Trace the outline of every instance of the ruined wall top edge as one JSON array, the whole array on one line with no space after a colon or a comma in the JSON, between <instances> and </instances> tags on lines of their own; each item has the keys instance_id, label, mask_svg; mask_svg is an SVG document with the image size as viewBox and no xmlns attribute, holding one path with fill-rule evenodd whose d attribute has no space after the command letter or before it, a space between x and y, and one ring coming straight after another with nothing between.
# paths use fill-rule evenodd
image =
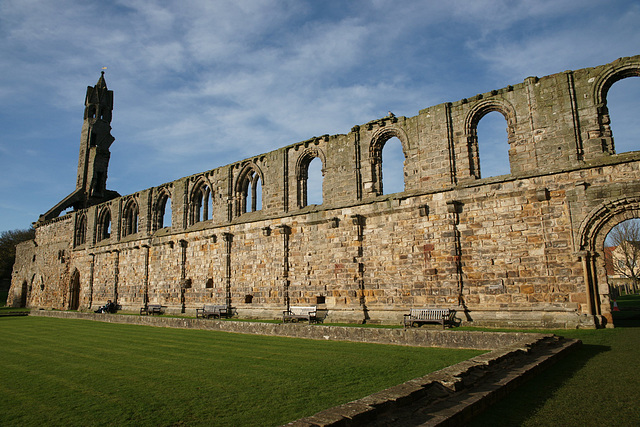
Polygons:
<instances>
[{"instance_id":1,"label":"ruined wall top edge","mask_svg":"<svg viewBox=\"0 0 640 427\"><path fill-rule=\"evenodd\" d=\"M591 95L594 103L601 101L600 96L607 91L611 83L611 76L626 67L640 68L640 55L636 55L617 59L607 64L575 70L569 70L542 77L527 77L523 82L458 100L453 102L447 102L431 106L420 110L418 115L410 117L401 116L397 117L392 115L375 119L360 125L356 125L346 134L324 135L297 142L268 152L254 155L238 161L184 177L136 192L122 197L123 199L146 192L163 187L171 186L203 176L213 176L218 175L223 178L227 175L229 170L240 169L243 165L260 160L278 157L281 153L320 143L338 140L346 142L351 141L353 134L366 134L370 136L373 132L367 134L367 130L371 131L373 125L385 126L385 124L416 122L422 117L447 108L458 108L465 111L480 103L485 103L493 99L506 99L514 93L523 90L529 85L542 85L549 81L558 80L562 78L566 79L565 75L570 74L583 86L590 86ZM40 226L60 219L56 218L37 225ZM580 99L576 108L580 110Z\"/></svg>"}]
</instances>

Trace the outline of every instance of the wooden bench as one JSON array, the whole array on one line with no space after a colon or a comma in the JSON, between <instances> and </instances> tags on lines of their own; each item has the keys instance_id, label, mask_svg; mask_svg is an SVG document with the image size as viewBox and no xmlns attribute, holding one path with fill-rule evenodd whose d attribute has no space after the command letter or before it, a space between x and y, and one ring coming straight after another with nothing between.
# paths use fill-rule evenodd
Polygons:
<instances>
[{"instance_id":1,"label":"wooden bench","mask_svg":"<svg viewBox=\"0 0 640 427\"><path fill-rule=\"evenodd\" d=\"M229 317L230 311L226 305L204 305L203 308L196 309L196 318L207 318L205 319L214 318Z\"/></svg>"},{"instance_id":2,"label":"wooden bench","mask_svg":"<svg viewBox=\"0 0 640 427\"><path fill-rule=\"evenodd\" d=\"M287 310L283 311L283 323L288 322L286 321L297 322L301 320L306 320L310 323L318 323L317 310L315 306L292 306Z\"/></svg>"},{"instance_id":3,"label":"wooden bench","mask_svg":"<svg viewBox=\"0 0 640 427\"><path fill-rule=\"evenodd\" d=\"M150 315L162 314L163 312L163 306L159 304L149 304L145 307L140 308L140 315L147 315L152 314Z\"/></svg>"},{"instance_id":4,"label":"wooden bench","mask_svg":"<svg viewBox=\"0 0 640 427\"><path fill-rule=\"evenodd\" d=\"M450 309L428 308L423 308L419 309L415 308L411 308L410 313L404 315L404 327L411 326L420 325L424 323L440 323L445 329L445 324L452 322L453 313Z\"/></svg>"}]
</instances>

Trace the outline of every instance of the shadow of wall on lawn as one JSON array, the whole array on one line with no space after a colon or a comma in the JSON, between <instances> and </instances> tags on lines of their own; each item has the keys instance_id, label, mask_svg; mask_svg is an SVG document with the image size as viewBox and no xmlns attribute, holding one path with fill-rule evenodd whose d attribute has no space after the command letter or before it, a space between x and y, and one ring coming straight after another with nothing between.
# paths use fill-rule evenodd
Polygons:
<instances>
[{"instance_id":1,"label":"shadow of wall on lawn","mask_svg":"<svg viewBox=\"0 0 640 427\"><path fill-rule=\"evenodd\" d=\"M621 296L617 299L617 303L619 311L612 311L614 327L640 327L640 295L624 295L626 296Z\"/></svg>"},{"instance_id":2,"label":"shadow of wall on lawn","mask_svg":"<svg viewBox=\"0 0 640 427\"><path fill-rule=\"evenodd\" d=\"M476 427L490 425L521 425L531 417L544 405L547 400L551 399L574 374L584 367L590 359L601 353L610 351L610 346L584 344L576 351L571 353L555 364L527 382L473 420L469 425Z\"/></svg>"}]
</instances>

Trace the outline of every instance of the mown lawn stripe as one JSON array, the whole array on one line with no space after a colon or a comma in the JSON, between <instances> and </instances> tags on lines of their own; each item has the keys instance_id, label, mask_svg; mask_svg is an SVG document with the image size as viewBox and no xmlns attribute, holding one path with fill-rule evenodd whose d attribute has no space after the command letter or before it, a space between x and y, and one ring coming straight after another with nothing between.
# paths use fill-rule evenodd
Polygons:
<instances>
[{"instance_id":1,"label":"mown lawn stripe","mask_svg":"<svg viewBox=\"0 0 640 427\"><path fill-rule=\"evenodd\" d=\"M186 330L49 318L21 317L0 320L0 345L4 350L5 367L0 378L4 398L0 402L0 425L93 425L116 419L118 425L278 425L369 394L482 353L481 351L422 348L234 334L214 331Z\"/></svg>"}]
</instances>

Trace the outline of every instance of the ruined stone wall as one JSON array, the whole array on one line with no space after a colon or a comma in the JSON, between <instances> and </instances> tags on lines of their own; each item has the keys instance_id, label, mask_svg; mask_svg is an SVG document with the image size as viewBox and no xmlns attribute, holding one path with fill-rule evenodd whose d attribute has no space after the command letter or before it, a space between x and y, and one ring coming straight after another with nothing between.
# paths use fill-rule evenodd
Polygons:
<instances>
[{"instance_id":1,"label":"ruined stone wall","mask_svg":"<svg viewBox=\"0 0 640 427\"><path fill-rule=\"evenodd\" d=\"M205 303L230 304L243 317L278 318L288 305L317 305L329 321L398 322L409 307L448 307L456 309L459 321L485 325L570 327L611 323L607 285L601 269L603 234L623 218L640 217L640 152L616 154L606 103L606 91L616 80L640 74L640 56L597 67L526 79L523 83L422 110L414 118L387 116L355 127L347 134L318 137L104 203L37 226L35 244L22 246L12 282L13 305L22 298L21 284L39 280L46 285L40 294L30 290L28 306L64 308L72 301L74 271L78 270L80 309L91 309L113 298L125 309L137 310L147 302L166 304L169 311L192 313ZM492 110L504 114L508 137L511 174L495 177L481 177L477 132L478 121ZM400 139L404 155L405 192L386 195L381 177L382 147L392 137ZM308 162L320 157L323 171L323 205L304 205ZM162 201L168 196L172 207L171 227L160 228ZM137 232L127 235L127 208L137 206ZM252 207L254 187L262 187L262 203ZM84 242L76 237L82 216L87 222ZM109 237L102 232L105 213L111 217ZM64 263L56 258L63 251Z\"/></svg>"}]
</instances>

